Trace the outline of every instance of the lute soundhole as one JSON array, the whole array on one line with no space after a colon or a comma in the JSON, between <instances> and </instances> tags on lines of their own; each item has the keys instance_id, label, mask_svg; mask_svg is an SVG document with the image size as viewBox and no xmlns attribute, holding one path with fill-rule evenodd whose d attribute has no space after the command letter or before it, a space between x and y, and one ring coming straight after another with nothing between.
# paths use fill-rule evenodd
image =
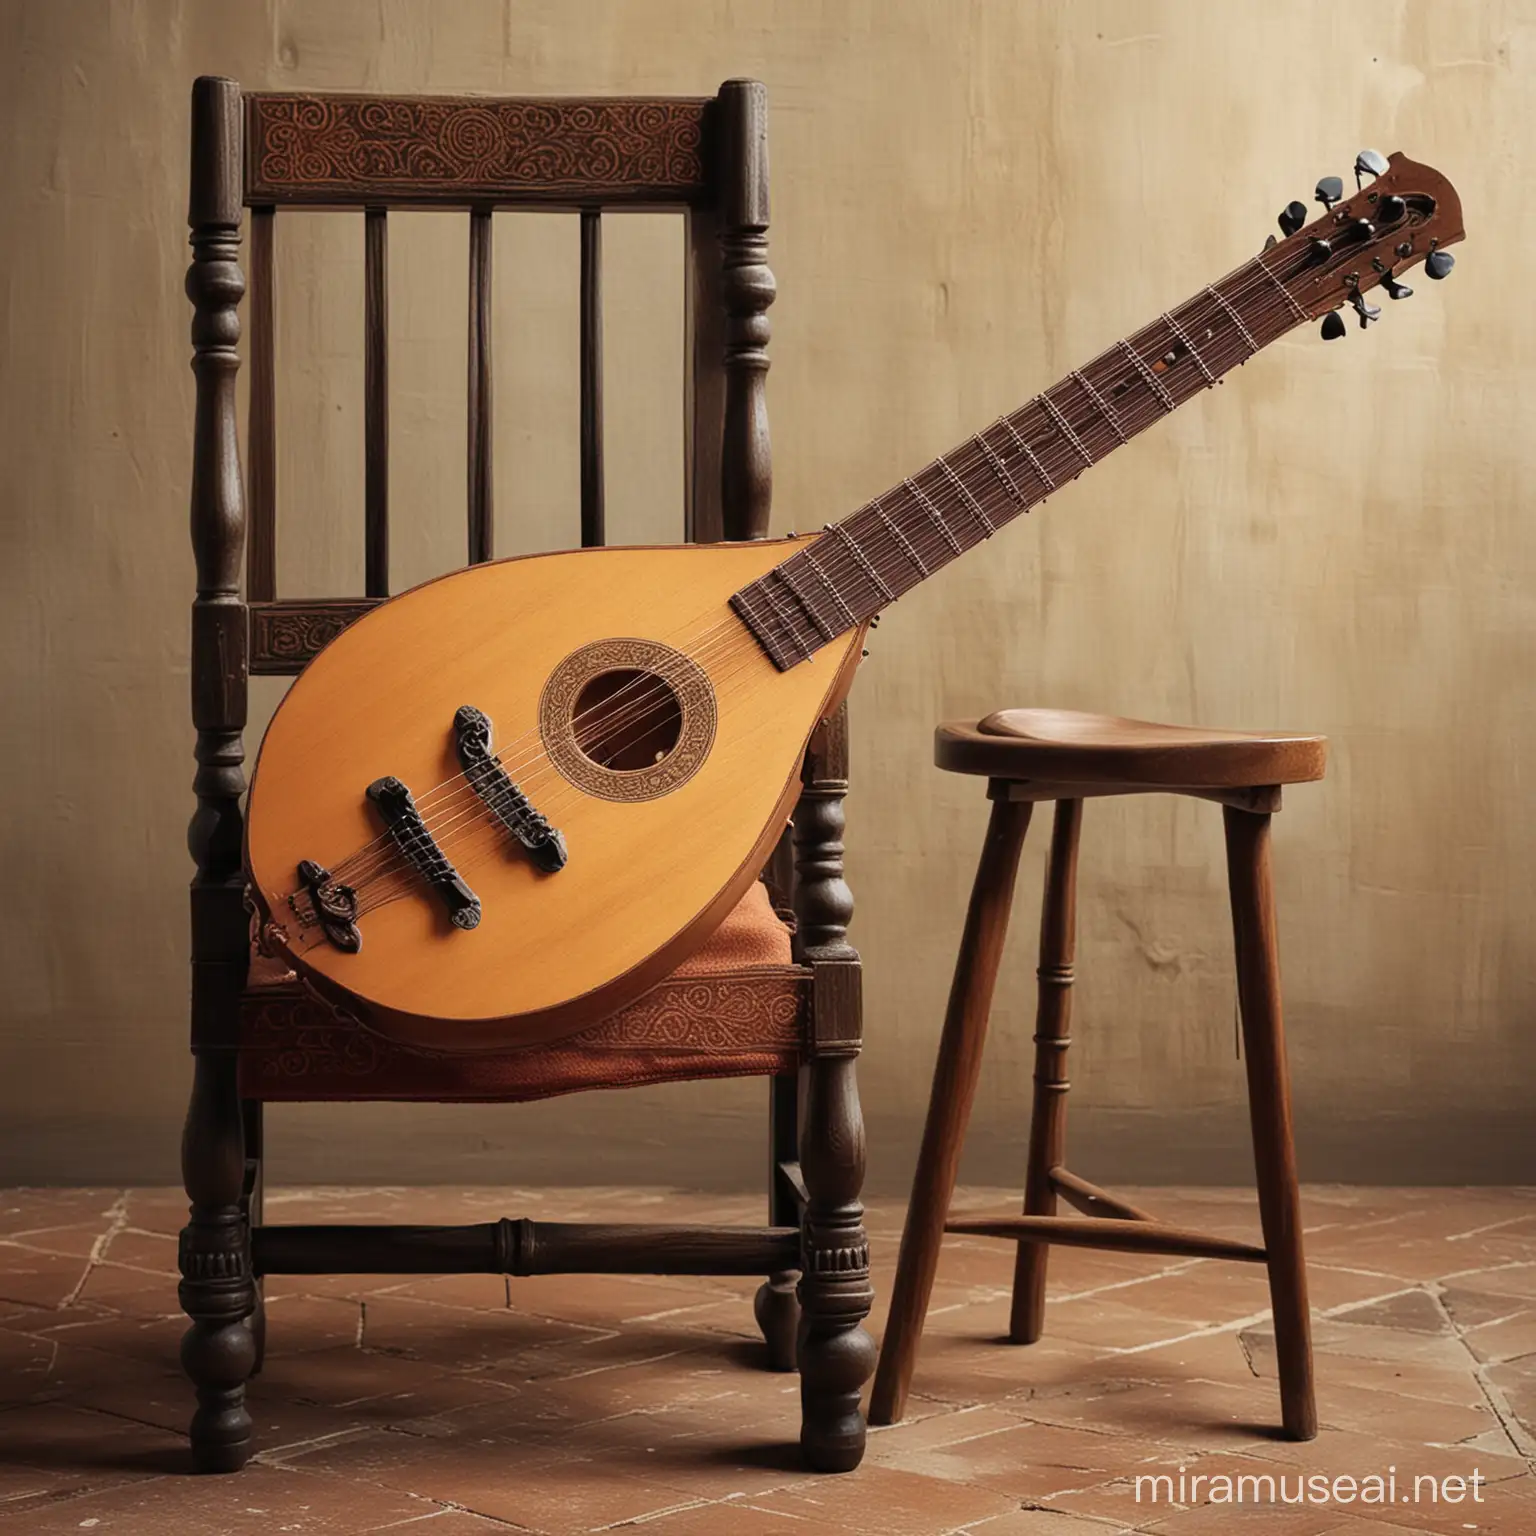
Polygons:
<instances>
[{"instance_id":1,"label":"lute soundhole","mask_svg":"<svg viewBox=\"0 0 1536 1536\"><path fill-rule=\"evenodd\" d=\"M598 766L621 771L638 771L664 760L675 748L682 733L682 705L673 687L657 673L626 668L600 674L592 679L578 694L572 722L578 748Z\"/></svg>"},{"instance_id":2,"label":"lute soundhole","mask_svg":"<svg viewBox=\"0 0 1536 1536\"><path fill-rule=\"evenodd\" d=\"M552 671L540 701L540 731L546 751L563 778L591 795L612 800L648 800L667 794L691 778L706 758L715 735L717 711L713 688L705 671L685 653L655 641L621 638L596 642L571 653Z\"/></svg>"}]
</instances>

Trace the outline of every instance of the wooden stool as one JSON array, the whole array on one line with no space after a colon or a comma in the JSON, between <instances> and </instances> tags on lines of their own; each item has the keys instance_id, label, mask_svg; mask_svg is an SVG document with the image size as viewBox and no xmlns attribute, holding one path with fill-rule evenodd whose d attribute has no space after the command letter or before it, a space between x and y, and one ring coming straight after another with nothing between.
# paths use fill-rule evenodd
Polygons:
<instances>
[{"instance_id":1,"label":"wooden stool","mask_svg":"<svg viewBox=\"0 0 1536 1536\"><path fill-rule=\"evenodd\" d=\"M1042 1335L1048 1247L1051 1243L1258 1262L1268 1265L1285 1433L1300 1441L1316 1435L1309 1318L1283 1029L1269 851L1271 814L1280 808L1280 785L1321 779L1325 767L1326 738L1199 730L1071 711L1003 710L973 724L945 723L936 732L935 761L943 770L987 776L992 812L974 883L945 1019L922 1146L900 1250L895 1288L872 1395L870 1423L891 1424L902 1416L945 1231L1006 1238L1018 1242L1009 1337L1030 1344ZM1064 1165L1067 1049L1075 938L1076 854L1084 798L1147 792L1185 794L1223 804L1241 1019L1264 1247L1169 1226L1069 1172ZM1023 1217L979 1220L949 1219L949 1206L979 1072L992 995L1006 934L1019 858L1035 801L1057 802L1041 926L1034 1100ZM1058 1195L1087 1218L1055 1216Z\"/></svg>"}]
</instances>

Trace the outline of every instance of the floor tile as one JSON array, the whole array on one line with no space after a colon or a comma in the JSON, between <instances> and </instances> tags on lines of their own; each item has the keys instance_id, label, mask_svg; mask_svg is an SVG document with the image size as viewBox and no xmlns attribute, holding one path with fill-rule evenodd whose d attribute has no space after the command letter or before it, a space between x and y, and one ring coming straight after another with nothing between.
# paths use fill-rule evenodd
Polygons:
<instances>
[{"instance_id":1,"label":"floor tile","mask_svg":"<svg viewBox=\"0 0 1536 1536\"><path fill-rule=\"evenodd\" d=\"M1052 1253L1044 1338L1026 1348L1005 1342L1014 1254L1009 1243L947 1241L904 1423L871 1432L865 1465L846 1477L812 1475L799 1457L799 1379L769 1372L751 1313L754 1277L295 1276L268 1279L268 1359L248 1392L257 1456L236 1478L191 1478L184 1434L193 1394L180 1372L174 1248L186 1201L178 1190L0 1191L0 1532L96 1531L141 1536L392 1531L424 1536L611 1531L648 1536L820 1536L821 1531L902 1536L1105 1536L1130 1529L1151 1536L1389 1536L1415 1533L1536 1534L1536 1191L1373 1190L1331 1186L1305 1192L1321 1434L1304 1446L1280 1440L1273 1335L1262 1268L1074 1249ZM271 1221L475 1222L501 1218L759 1222L761 1199L626 1188L548 1190L274 1189ZM1137 1499L1137 1475L1348 1478L1395 1465L1401 1475L1489 1477L1479 1504L1231 1506L1205 1492L1181 1508ZM1243 1237L1257 1230L1250 1190L1123 1191L1170 1222ZM885 1200L871 1211L878 1299L871 1327L883 1327L903 1209ZM1013 1211L1019 1192L991 1189L967 1193L964 1209Z\"/></svg>"}]
</instances>

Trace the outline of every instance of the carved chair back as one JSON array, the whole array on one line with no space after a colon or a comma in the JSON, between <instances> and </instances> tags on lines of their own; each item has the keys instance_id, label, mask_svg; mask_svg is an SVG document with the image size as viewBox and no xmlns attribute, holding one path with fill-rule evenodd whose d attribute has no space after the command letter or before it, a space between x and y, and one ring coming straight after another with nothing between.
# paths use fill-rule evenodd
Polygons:
<instances>
[{"instance_id":1,"label":"carved chair back","mask_svg":"<svg viewBox=\"0 0 1536 1536\"><path fill-rule=\"evenodd\" d=\"M687 222L684 430L688 447L684 537L700 541L764 537L770 516L771 474L764 382L773 280L765 261L768 211L764 88L755 81L731 81L713 98L497 99L253 93L244 97L243 197L250 212L249 533L246 568L251 673L293 675L327 641L389 592L389 439L388 270L389 213L396 208L464 209L469 219L467 561L492 558L492 230L496 210L580 210L580 543L605 543L602 347L602 222L605 209L677 209ZM364 247L365 593L319 600L279 598L276 588L276 433L274 334L274 228L277 216L316 207L358 210Z\"/></svg>"}]
</instances>

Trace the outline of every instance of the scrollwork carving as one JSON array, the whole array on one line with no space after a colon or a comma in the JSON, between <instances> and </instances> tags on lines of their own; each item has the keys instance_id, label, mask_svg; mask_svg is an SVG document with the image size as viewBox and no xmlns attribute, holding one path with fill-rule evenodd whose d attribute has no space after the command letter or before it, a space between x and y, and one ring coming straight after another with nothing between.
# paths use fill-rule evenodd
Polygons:
<instances>
[{"instance_id":1,"label":"scrollwork carving","mask_svg":"<svg viewBox=\"0 0 1536 1536\"><path fill-rule=\"evenodd\" d=\"M280 675L296 673L331 641L378 604L375 599L317 601L313 603L287 602L251 605L252 635L250 669L255 674Z\"/></svg>"},{"instance_id":2,"label":"scrollwork carving","mask_svg":"<svg viewBox=\"0 0 1536 1536\"><path fill-rule=\"evenodd\" d=\"M247 199L252 202L293 202L372 196L405 200L561 201L581 197L616 201L704 194L705 176L701 142L705 100L684 98L572 99L383 98L358 95L293 95L261 93L247 97Z\"/></svg>"}]
</instances>

